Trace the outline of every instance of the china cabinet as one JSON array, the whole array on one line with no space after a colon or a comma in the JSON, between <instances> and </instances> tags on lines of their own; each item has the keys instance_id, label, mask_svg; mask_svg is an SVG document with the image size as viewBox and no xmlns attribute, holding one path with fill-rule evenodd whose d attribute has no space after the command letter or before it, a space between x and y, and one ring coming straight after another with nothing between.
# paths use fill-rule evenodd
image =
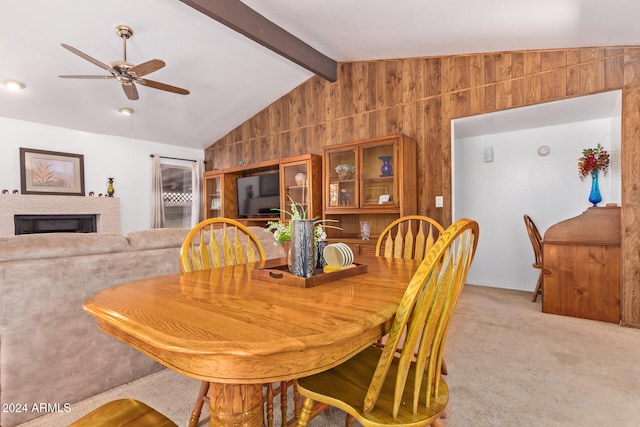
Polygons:
<instances>
[{"instance_id":1,"label":"china cabinet","mask_svg":"<svg viewBox=\"0 0 640 427\"><path fill-rule=\"evenodd\" d=\"M355 253L372 255L375 249L376 239L385 226L399 217L417 213L416 170L416 145L414 140L403 134L334 145L325 147L323 156L324 168L323 192L324 198L324 218L338 220L342 230L327 230L330 241L340 240L350 245ZM370 240L362 240L360 233L360 221L370 221Z\"/></svg>"}]
</instances>

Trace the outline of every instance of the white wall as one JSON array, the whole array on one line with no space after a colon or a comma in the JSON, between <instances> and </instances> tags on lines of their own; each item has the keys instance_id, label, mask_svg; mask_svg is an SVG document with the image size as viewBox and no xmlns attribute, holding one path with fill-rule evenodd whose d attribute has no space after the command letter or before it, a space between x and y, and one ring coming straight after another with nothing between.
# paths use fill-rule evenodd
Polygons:
<instances>
[{"instance_id":1,"label":"white wall","mask_svg":"<svg viewBox=\"0 0 640 427\"><path fill-rule=\"evenodd\" d=\"M454 174L453 219L467 217L477 220L480 226L480 239L475 259L468 276L468 283L495 287L533 291L540 271L531 267L534 257L523 220L524 213L530 215L543 235L548 227L560 221L580 215L591 205L588 201L591 179L581 182L578 175L577 161L583 150L601 143L613 156L609 175L600 179L600 187L603 200L599 206L609 203L620 203L621 186L619 161L620 145L620 116L589 121L474 137L454 140L453 167ZM494 162L484 162L484 147L494 147ZM550 146L550 155L542 157L536 152L541 145Z\"/></svg>"},{"instance_id":2,"label":"white wall","mask_svg":"<svg viewBox=\"0 0 640 427\"><path fill-rule=\"evenodd\" d=\"M136 139L95 134L0 117L0 189L20 189L19 147L74 153L84 155L85 182L85 192L106 193L108 177L114 177L115 197L120 197L122 233L150 228L151 192L151 161L150 154L155 153L165 156L193 159L204 159L204 150L186 148Z\"/></svg>"}]
</instances>

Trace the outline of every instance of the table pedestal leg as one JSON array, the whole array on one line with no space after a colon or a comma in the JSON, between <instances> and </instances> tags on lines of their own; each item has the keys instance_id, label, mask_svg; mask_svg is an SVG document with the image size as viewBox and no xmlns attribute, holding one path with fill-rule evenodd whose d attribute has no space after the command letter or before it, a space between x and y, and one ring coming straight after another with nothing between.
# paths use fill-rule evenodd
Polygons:
<instances>
[{"instance_id":1,"label":"table pedestal leg","mask_svg":"<svg viewBox=\"0 0 640 427\"><path fill-rule=\"evenodd\" d=\"M262 384L227 384L211 383L209 392L210 402L210 427L258 427L262 426L263 418L263 405Z\"/></svg>"}]
</instances>

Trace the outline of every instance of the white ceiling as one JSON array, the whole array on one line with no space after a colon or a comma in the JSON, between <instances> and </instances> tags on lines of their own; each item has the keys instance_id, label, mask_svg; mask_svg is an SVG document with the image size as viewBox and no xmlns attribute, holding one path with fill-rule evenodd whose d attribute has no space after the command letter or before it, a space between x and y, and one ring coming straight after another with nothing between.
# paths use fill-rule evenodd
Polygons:
<instances>
[{"instance_id":1,"label":"white ceiling","mask_svg":"<svg viewBox=\"0 0 640 427\"><path fill-rule=\"evenodd\" d=\"M311 73L234 32L177 0L114 0L101 2L82 0L27 0L3 2L0 18L0 79L19 79L27 85L27 89L16 94L0 89L0 116L103 134L123 136L195 148L204 148L310 77ZM640 44L637 19L640 14L640 3L636 0L447 0L315 0L244 0L246 4L336 61L366 60L512 50L631 44ZM104 63L122 59L122 42L114 31L119 23L132 26L134 33L127 46L127 60L135 64L157 58L166 61L166 67L149 75L150 79L191 90L191 95L182 96L138 85L140 100L130 102L115 80L74 80L57 78L61 74L105 74L104 70L62 48L59 43L68 44ZM133 120L115 113L123 105L136 109Z\"/></svg>"}]
</instances>

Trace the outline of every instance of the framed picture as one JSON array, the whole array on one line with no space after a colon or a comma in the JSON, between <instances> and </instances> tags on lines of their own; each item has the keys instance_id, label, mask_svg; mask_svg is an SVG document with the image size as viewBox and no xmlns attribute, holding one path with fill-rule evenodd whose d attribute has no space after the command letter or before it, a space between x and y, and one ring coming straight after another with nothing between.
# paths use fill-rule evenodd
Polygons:
<instances>
[{"instance_id":1,"label":"framed picture","mask_svg":"<svg viewBox=\"0 0 640 427\"><path fill-rule=\"evenodd\" d=\"M84 160L83 155L25 148L20 148L20 160L21 188L22 194L76 195L85 196L84 181Z\"/></svg>"}]
</instances>

